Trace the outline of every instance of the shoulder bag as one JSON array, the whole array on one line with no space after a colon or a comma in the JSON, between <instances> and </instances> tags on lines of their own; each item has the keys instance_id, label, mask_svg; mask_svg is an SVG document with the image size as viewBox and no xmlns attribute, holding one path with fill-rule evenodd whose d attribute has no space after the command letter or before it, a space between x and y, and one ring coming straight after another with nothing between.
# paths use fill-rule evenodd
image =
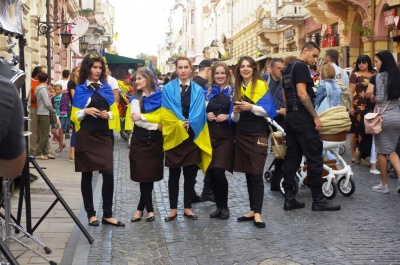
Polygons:
<instances>
[{"instance_id":1,"label":"shoulder bag","mask_svg":"<svg viewBox=\"0 0 400 265\"><path fill-rule=\"evenodd\" d=\"M364 119L365 133L368 134L378 134L382 131L382 127L383 119L382 114L384 113L390 102L389 100L381 113L379 111L379 107L376 106L373 113L368 113L364 115Z\"/></svg>"}]
</instances>

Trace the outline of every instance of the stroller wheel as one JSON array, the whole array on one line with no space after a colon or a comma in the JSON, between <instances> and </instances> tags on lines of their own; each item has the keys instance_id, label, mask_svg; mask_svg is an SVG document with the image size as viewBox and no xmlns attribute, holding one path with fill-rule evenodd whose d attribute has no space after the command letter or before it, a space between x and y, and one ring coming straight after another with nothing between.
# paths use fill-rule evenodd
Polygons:
<instances>
[{"instance_id":1,"label":"stroller wheel","mask_svg":"<svg viewBox=\"0 0 400 265\"><path fill-rule=\"evenodd\" d=\"M266 182L270 182L271 180L272 172L270 171L266 171L264 174L264 175Z\"/></svg>"},{"instance_id":2,"label":"stroller wheel","mask_svg":"<svg viewBox=\"0 0 400 265\"><path fill-rule=\"evenodd\" d=\"M344 145L340 145L339 148L339 154L342 155L346 152L346 146Z\"/></svg>"},{"instance_id":3,"label":"stroller wheel","mask_svg":"<svg viewBox=\"0 0 400 265\"><path fill-rule=\"evenodd\" d=\"M342 177L341 177L338 183L338 188L341 194L345 196L351 196L355 191L355 187L356 189L355 183L352 177L350 178L348 183L346 187L345 184L346 177L344 176Z\"/></svg>"},{"instance_id":4,"label":"stroller wheel","mask_svg":"<svg viewBox=\"0 0 400 265\"><path fill-rule=\"evenodd\" d=\"M322 186L322 191L325 197L330 200L336 197L338 188L337 187L337 186L332 180L329 186L327 181L325 181Z\"/></svg>"},{"instance_id":5,"label":"stroller wheel","mask_svg":"<svg viewBox=\"0 0 400 265\"><path fill-rule=\"evenodd\" d=\"M283 197L284 195L285 197L285 191L283 185L284 178L282 177L280 181L280 191ZM296 178L296 185L294 191L295 195L297 194L299 189L298 181Z\"/></svg>"}]
</instances>

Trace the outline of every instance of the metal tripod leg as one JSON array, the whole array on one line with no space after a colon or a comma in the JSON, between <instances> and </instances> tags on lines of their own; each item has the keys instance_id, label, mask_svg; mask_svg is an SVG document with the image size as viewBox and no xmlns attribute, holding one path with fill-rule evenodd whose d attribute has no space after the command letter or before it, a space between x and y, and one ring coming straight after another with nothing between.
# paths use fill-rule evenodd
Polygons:
<instances>
[{"instance_id":1,"label":"metal tripod leg","mask_svg":"<svg viewBox=\"0 0 400 265\"><path fill-rule=\"evenodd\" d=\"M47 258L40 253L18 239L12 236L11 235L11 227L17 229L23 233L27 237L44 248L44 249L47 254L51 253L51 249L49 248L43 243L38 239L32 235L31 235L24 229L20 226L12 222L11 221L11 198L10 187L11 181L8 179L3 179L4 194L4 198L5 222L1 229L2 231L5 227L6 235L3 239L8 248L12 241L15 241L27 249L18 256L19 257L28 251L31 251L37 255L51 264L58 264L53 261Z\"/></svg>"}]
</instances>

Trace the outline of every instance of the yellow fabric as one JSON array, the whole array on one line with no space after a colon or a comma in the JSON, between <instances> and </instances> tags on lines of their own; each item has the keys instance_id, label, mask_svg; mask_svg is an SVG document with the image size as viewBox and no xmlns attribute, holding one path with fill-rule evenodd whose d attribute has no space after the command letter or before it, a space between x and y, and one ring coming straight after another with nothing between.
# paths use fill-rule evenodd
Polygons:
<instances>
[{"instance_id":1,"label":"yellow fabric","mask_svg":"<svg viewBox=\"0 0 400 265\"><path fill-rule=\"evenodd\" d=\"M125 128L123 129L128 130L133 130L134 126L134 123L131 118L131 108L129 103L128 106L126 110L125 119Z\"/></svg>"},{"instance_id":2,"label":"yellow fabric","mask_svg":"<svg viewBox=\"0 0 400 265\"><path fill-rule=\"evenodd\" d=\"M120 80L118 80L118 87L123 91L126 93L129 92L130 88L130 86L125 84L124 81Z\"/></svg>"},{"instance_id":3,"label":"yellow fabric","mask_svg":"<svg viewBox=\"0 0 400 265\"><path fill-rule=\"evenodd\" d=\"M245 91L242 85L241 89L241 95L245 95L255 103L257 103L265 94L268 90L267 84L264 81L258 80L257 81L254 91L255 90L253 95L251 95L251 92L252 82L249 83L246 90Z\"/></svg>"},{"instance_id":4,"label":"yellow fabric","mask_svg":"<svg viewBox=\"0 0 400 265\"><path fill-rule=\"evenodd\" d=\"M108 125L110 130L115 130L117 134L118 133L119 133L121 128L120 124L119 111L115 102L110 106L110 111L111 111L113 115L113 119L109 119L108 121ZM77 119L76 112L82 110L74 106L72 106L71 113L71 120L74 124L76 132L79 131L81 126L80 125L81 121Z\"/></svg>"},{"instance_id":5,"label":"yellow fabric","mask_svg":"<svg viewBox=\"0 0 400 265\"><path fill-rule=\"evenodd\" d=\"M323 130L322 128L321 134L335 134L346 131L349 131L351 126L351 121L348 113L345 106L338 106L337 107L333 107L326 110L319 115L319 117L323 125Z\"/></svg>"},{"instance_id":6,"label":"yellow fabric","mask_svg":"<svg viewBox=\"0 0 400 265\"><path fill-rule=\"evenodd\" d=\"M199 163L197 164L199 167L203 172L205 174L206 171L211 162L212 158L212 151L211 142L210 138L209 133L208 123L206 123L203 129L200 133L198 137L194 140L194 142L200 149L200 155L201 159Z\"/></svg>"},{"instance_id":7,"label":"yellow fabric","mask_svg":"<svg viewBox=\"0 0 400 265\"><path fill-rule=\"evenodd\" d=\"M163 125L162 132L164 140L163 147L164 151L172 149L180 144L189 137L189 135L184 126L184 122L176 117L173 112L166 108L161 107L161 115L163 118Z\"/></svg>"},{"instance_id":8,"label":"yellow fabric","mask_svg":"<svg viewBox=\"0 0 400 265\"><path fill-rule=\"evenodd\" d=\"M159 107L158 109L152 112L148 113L144 113L140 114L149 122L152 123L161 123L161 110ZM133 130L134 127L134 123L131 118L131 111L130 104L129 104L126 111L125 122L125 130Z\"/></svg>"}]
</instances>

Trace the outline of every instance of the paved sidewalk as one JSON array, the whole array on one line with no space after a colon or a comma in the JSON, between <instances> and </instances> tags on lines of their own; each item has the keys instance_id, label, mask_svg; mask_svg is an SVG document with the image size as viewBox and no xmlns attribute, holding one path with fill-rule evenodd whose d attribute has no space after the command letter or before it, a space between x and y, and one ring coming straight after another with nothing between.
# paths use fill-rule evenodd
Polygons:
<instances>
[{"instance_id":1,"label":"paved sidewalk","mask_svg":"<svg viewBox=\"0 0 400 265\"><path fill-rule=\"evenodd\" d=\"M131 223L130 218L135 211L139 197L139 184L130 180L128 152L125 141L117 137L114 154L115 172L115 194L114 211L117 218L126 223L125 229L107 226L91 227L87 225L86 215L82 208L82 200L80 192L80 175L74 172L73 164L68 161L69 150L64 150L60 158L52 161L38 161L47 174L72 209L76 213L95 241L90 245L59 202L34 234L46 243L54 251L47 256L42 249L36 248L47 257L60 264L239 264L400 264L400 245L398 224L400 216L399 207L400 196L395 192L397 179L389 179L390 194L381 194L372 192L371 187L379 183L379 176L371 175L368 168L361 166L353 166L356 191L351 197L346 197L338 193L333 202L341 204L342 210L338 212L311 212L311 194L309 189L300 189L298 199L306 202L306 208L289 212L283 211L283 198L280 193L269 191L269 183L265 183L265 193L262 217L268 226L264 229L258 229L250 222L238 223L235 219L249 210L247 190L244 175L237 173L229 176L229 205L232 217L228 220L210 219L209 214L213 211L215 206L209 202L193 204L193 211L200 216L198 221L189 220L183 217L182 188L180 194L177 220L167 223L163 221L169 210L169 205L167 185L169 172L166 168L163 180L155 184L154 201L156 221L149 223L145 222ZM39 189L37 193L32 195L33 216L40 217L55 198L51 195L45 195L47 185L40 179L32 183L32 189ZM101 177L95 177L94 185L95 205L101 219ZM19 260L21 264L47 264L43 261L30 253L25 253ZM199 173L196 191L201 191L203 176ZM344 156L348 162L351 156L348 150ZM11 247L15 255L17 247L14 242ZM18 198L14 195L13 202L14 209ZM269 162L273 159L269 156Z\"/></svg>"}]
</instances>

